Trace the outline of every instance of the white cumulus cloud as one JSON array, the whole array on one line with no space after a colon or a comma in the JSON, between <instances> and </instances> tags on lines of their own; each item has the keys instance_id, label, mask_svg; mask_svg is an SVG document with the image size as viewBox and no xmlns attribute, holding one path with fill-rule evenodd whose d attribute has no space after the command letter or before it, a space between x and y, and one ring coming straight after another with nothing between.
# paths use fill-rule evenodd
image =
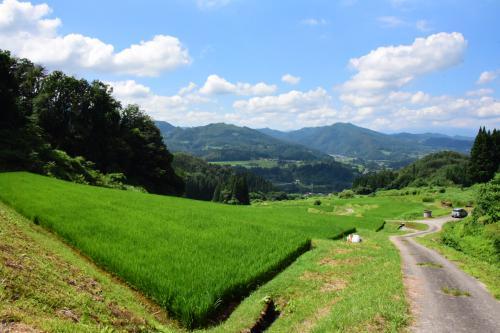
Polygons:
<instances>
[{"instance_id":1,"label":"white cumulus cloud","mask_svg":"<svg viewBox=\"0 0 500 333\"><path fill-rule=\"evenodd\" d=\"M358 72L341 87L345 91L380 91L402 87L421 75L448 68L461 62L467 45L466 41L462 34L456 32L452 33L438 33L425 38L418 38L410 45L388 46L380 47L361 57L350 59L350 66Z\"/></svg>"},{"instance_id":2,"label":"white cumulus cloud","mask_svg":"<svg viewBox=\"0 0 500 333\"><path fill-rule=\"evenodd\" d=\"M266 95L274 93L278 88L274 85L269 85L263 82L260 82L256 84L244 83L240 82L232 83L221 77L217 75L213 74L209 75L204 85L199 89L200 93L207 95L220 95L225 94L248 95L248 96L255 95Z\"/></svg>"},{"instance_id":3,"label":"white cumulus cloud","mask_svg":"<svg viewBox=\"0 0 500 333\"><path fill-rule=\"evenodd\" d=\"M75 33L64 35L57 33L62 21L58 18L52 19L46 17L53 11L46 3L35 5L29 2L22 2L15 0L4 0L0 5L0 45L5 49L12 51L15 55L28 58L36 63L40 63L52 69L60 69L72 71L90 70L142 76L156 76L165 71L171 70L190 63L191 59L188 50L183 46L178 38L166 35L156 35L150 40L140 42L117 52L113 46L95 38Z\"/></svg>"},{"instance_id":4,"label":"white cumulus cloud","mask_svg":"<svg viewBox=\"0 0 500 333\"><path fill-rule=\"evenodd\" d=\"M330 106L331 97L324 88L319 87L319 88L305 92L294 90L278 95L258 97L254 97L247 100L238 100L233 103L234 108L247 113L259 113L273 111L279 111L291 113L301 112Z\"/></svg>"},{"instance_id":5,"label":"white cumulus cloud","mask_svg":"<svg viewBox=\"0 0 500 333\"><path fill-rule=\"evenodd\" d=\"M201 124L211 118L215 120L217 116L215 113L199 110L198 106L211 102L193 91L196 86L191 82L188 86L180 89L177 95L161 95L153 93L151 89L133 80L127 80L123 81L105 82L113 88L113 96L119 100L125 105L130 104L137 104L150 115L153 119L169 121L176 123L193 124Z\"/></svg>"}]
</instances>

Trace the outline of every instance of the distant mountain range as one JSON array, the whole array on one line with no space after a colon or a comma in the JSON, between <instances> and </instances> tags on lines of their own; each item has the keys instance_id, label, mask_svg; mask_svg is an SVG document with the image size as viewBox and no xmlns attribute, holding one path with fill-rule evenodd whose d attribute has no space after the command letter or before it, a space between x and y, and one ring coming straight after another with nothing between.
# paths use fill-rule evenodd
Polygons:
<instances>
[{"instance_id":1,"label":"distant mountain range","mask_svg":"<svg viewBox=\"0 0 500 333\"><path fill-rule=\"evenodd\" d=\"M329 155L340 155L370 161L396 161L411 160L434 151L450 150L465 153L469 151L473 142L473 138L448 136L441 134L428 133L422 134L401 133L395 134L386 134L353 125L349 123L337 123L329 126L313 127L287 132L270 129L254 129L221 123L197 127L183 128L174 126L166 122L156 121L157 125L161 131L169 149L173 151L185 151L210 161L224 161L249 160L263 158L270 158L288 160L316 160L325 158Z\"/></svg>"},{"instance_id":2,"label":"distant mountain range","mask_svg":"<svg viewBox=\"0 0 500 333\"><path fill-rule=\"evenodd\" d=\"M165 122L157 121L156 124L161 131L167 145L170 150L176 152L180 151L187 152L210 161L230 161L249 160L267 158L272 159L309 161L322 159L328 157L326 154L312 148L292 142L283 141L250 128L220 123L197 127L185 128L175 127L170 124Z\"/></svg>"},{"instance_id":3,"label":"distant mountain range","mask_svg":"<svg viewBox=\"0 0 500 333\"><path fill-rule=\"evenodd\" d=\"M368 160L383 160L394 161L415 158L434 151L449 150L465 153L469 152L473 142L473 138L459 137L452 137L441 134L428 133L422 134L399 133L395 134L386 134L353 125L349 123L337 123L329 126L303 128L295 131L285 132L269 129L260 129L259 131L268 135L285 141L297 143L310 147L331 155L340 155Z\"/></svg>"}]
</instances>

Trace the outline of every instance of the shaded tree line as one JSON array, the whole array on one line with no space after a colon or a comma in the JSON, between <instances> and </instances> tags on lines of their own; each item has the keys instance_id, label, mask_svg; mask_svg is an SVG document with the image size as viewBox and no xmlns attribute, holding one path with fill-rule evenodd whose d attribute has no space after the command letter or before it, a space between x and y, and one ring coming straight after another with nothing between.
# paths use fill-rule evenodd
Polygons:
<instances>
[{"instance_id":1,"label":"shaded tree line","mask_svg":"<svg viewBox=\"0 0 500 333\"><path fill-rule=\"evenodd\" d=\"M211 164L200 158L195 157L185 153L175 153L174 157L173 166L175 170L185 181L185 196L188 198L233 204L249 204L250 198L250 193L267 193L274 190L273 185L264 179L244 169Z\"/></svg>"},{"instance_id":2,"label":"shaded tree line","mask_svg":"<svg viewBox=\"0 0 500 333\"><path fill-rule=\"evenodd\" d=\"M151 118L134 105L124 107L111 95L112 91L110 87L99 81L90 82L70 76L58 71L47 74L43 67L34 64L28 60L12 57L8 51L0 51L0 155L0 171L25 170L50 175L69 180L98 185L103 185L123 182L144 188L150 192L162 194L181 194L185 188L181 178L176 175L171 165L173 157L167 149L157 128Z\"/></svg>"},{"instance_id":3,"label":"shaded tree line","mask_svg":"<svg viewBox=\"0 0 500 333\"><path fill-rule=\"evenodd\" d=\"M340 191L351 186L353 180L358 171L352 167L333 160L307 162L285 163L273 168L253 167L248 170L270 181L277 187L282 190L290 193L294 192L299 193L311 192L322 193L328 193L334 191Z\"/></svg>"}]
</instances>

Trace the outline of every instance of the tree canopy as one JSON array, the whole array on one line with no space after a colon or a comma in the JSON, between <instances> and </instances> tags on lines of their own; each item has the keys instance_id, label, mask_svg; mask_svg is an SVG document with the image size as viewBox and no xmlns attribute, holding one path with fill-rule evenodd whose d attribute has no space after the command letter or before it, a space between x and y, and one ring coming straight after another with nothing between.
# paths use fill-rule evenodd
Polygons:
<instances>
[{"instance_id":1,"label":"tree canopy","mask_svg":"<svg viewBox=\"0 0 500 333\"><path fill-rule=\"evenodd\" d=\"M89 82L57 71L47 74L43 68L32 63L28 60L12 57L8 51L0 51L0 102L2 106L0 113L0 170L26 170L51 175L65 179L99 185L108 182L103 180L117 179L142 188L154 193L167 194L182 194L184 189L184 184L181 178L176 175L171 165L173 157L167 149L160 132L151 118L134 105L123 108L119 101L113 98L111 88L100 81ZM105 177L106 173L115 176Z\"/></svg>"}]
</instances>

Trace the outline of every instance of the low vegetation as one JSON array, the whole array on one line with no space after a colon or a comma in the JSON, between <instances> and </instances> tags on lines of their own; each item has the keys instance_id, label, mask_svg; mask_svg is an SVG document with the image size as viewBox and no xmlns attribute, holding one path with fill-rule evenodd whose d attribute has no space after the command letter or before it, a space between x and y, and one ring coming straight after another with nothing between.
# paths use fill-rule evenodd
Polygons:
<instances>
[{"instance_id":1,"label":"low vegetation","mask_svg":"<svg viewBox=\"0 0 500 333\"><path fill-rule=\"evenodd\" d=\"M489 183L482 185L477 188L477 201L476 206L471 217L456 223L448 223L444 228L441 237L442 243L486 262L500 264L500 173L497 177Z\"/></svg>"},{"instance_id":2,"label":"low vegetation","mask_svg":"<svg viewBox=\"0 0 500 333\"><path fill-rule=\"evenodd\" d=\"M463 296L467 297L471 296L469 292L460 289L447 287L443 287L442 290L445 294L452 296L459 297Z\"/></svg>"}]
</instances>

